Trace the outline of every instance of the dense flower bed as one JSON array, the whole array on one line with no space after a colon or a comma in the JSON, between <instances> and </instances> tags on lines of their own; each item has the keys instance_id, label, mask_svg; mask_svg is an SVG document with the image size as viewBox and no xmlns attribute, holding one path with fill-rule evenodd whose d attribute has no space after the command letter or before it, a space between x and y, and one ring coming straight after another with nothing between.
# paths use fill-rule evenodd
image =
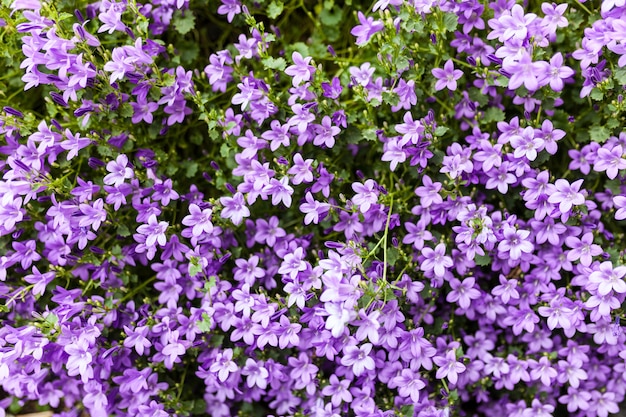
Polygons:
<instances>
[{"instance_id":1,"label":"dense flower bed","mask_svg":"<svg viewBox=\"0 0 626 417\"><path fill-rule=\"evenodd\" d=\"M343 0L231 0L1 1L0 148L0 414L52 409L56 416L393 416L605 416L616 412L626 393L626 337L622 330L626 292L626 143L624 90L626 86L626 5L624 0L554 3L469 0Z\"/></svg>"}]
</instances>

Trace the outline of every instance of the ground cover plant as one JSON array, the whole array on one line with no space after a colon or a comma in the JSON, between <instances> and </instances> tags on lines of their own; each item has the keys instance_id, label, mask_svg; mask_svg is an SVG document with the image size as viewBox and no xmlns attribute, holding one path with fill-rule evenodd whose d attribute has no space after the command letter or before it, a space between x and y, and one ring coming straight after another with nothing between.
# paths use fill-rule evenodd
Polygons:
<instances>
[{"instance_id":1,"label":"ground cover plant","mask_svg":"<svg viewBox=\"0 0 626 417\"><path fill-rule=\"evenodd\" d=\"M624 91L626 84L626 4L623 0L517 3L511 0L343 0L223 0L83 1L1 0L0 19L0 172L0 416L50 409L57 416L438 416L605 416L618 411L626 393L626 337L622 330L626 292L626 144Z\"/></svg>"}]
</instances>

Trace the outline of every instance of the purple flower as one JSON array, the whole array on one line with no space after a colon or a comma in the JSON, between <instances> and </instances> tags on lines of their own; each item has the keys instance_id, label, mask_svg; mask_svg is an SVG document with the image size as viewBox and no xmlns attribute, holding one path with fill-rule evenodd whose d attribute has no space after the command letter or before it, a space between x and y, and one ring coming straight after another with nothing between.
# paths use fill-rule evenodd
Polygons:
<instances>
[{"instance_id":1,"label":"purple flower","mask_svg":"<svg viewBox=\"0 0 626 417\"><path fill-rule=\"evenodd\" d=\"M305 202L300 205L300 211L305 214L304 223L307 225L311 223L318 224L321 218L323 218L330 209L330 205L327 203L322 203L314 199L313 195L308 191L305 197Z\"/></svg>"},{"instance_id":2,"label":"purple flower","mask_svg":"<svg viewBox=\"0 0 626 417\"><path fill-rule=\"evenodd\" d=\"M269 374L267 369L252 358L248 358L245 365L242 370L242 375L247 376L246 380L246 384L248 388L252 388L256 386L264 390L267 386L268 378Z\"/></svg>"},{"instance_id":3,"label":"purple flower","mask_svg":"<svg viewBox=\"0 0 626 417\"><path fill-rule=\"evenodd\" d=\"M350 380L346 379L340 380L338 378L335 374L331 374L329 381L329 385L325 386L322 390L322 395L331 397L331 402L333 406L337 407L343 402L349 403L353 401L353 397L349 389L350 384Z\"/></svg>"},{"instance_id":4,"label":"purple flower","mask_svg":"<svg viewBox=\"0 0 626 417\"><path fill-rule=\"evenodd\" d=\"M59 144L63 149L69 151L67 155L67 159L68 161L72 159L77 155L80 150L88 146L91 142L91 140L87 138L81 138L79 133L73 134L69 129L65 129L65 135L67 139Z\"/></svg>"},{"instance_id":5,"label":"purple flower","mask_svg":"<svg viewBox=\"0 0 626 417\"><path fill-rule=\"evenodd\" d=\"M231 197L220 197L220 202L223 208L220 214L221 217L225 219L230 219L234 225L240 225L244 217L250 216L250 210L246 204L246 203L242 193L238 192Z\"/></svg>"},{"instance_id":6,"label":"purple flower","mask_svg":"<svg viewBox=\"0 0 626 417\"><path fill-rule=\"evenodd\" d=\"M217 373L219 381L223 382L227 380L230 374L236 372L238 368L235 362L232 361L233 353L233 349L227 348L218 353L214 361L209 368L210 372Z\"/></svg>"},{"instance_id":7,"label":"purple flower","mask_svg":"<svg viewBox=\"0 0 626 417\"><path fill-rule=\"evenodd\" d=\"M109 173L104 178L104 184L110 185L114 187L118 187L124 183L126 179L134 178L134 172L132 168L128 167L128 157L124 154L119 154L115 161L111 161L107 163L106 168Z\"/></svg>"},{"instance_id":8,"label":"purple flower","mask_svg":"<svg viewBox=\"0 0 626 417\"><path fill-rule=\"evenodd\" d=\"M402 369L399 375L395 376L389 383L389 388L398 388L398 394L402 397L409 398L416 404L419 400L421 390L427 386L420 377L419 373L415 372L409 368L410 369Z\"/></svg>"},{"instance_id":9,"label":"purple flower","mask_svg":"<svg viewBox=\"0 0 626 417\"><path fill-rule=\"evenodd\" d=\"M564 214L568 214L573 206L582 205L585 203L585 195L579 191L584 180L582 179L577 180L571 184L566 179L557 179L554 186L555 191L551 193L548 199L549 204L559 204L559 211Z\"/></svg>"},{"instance_id":10,"label":"purple flower","mask_svg":"<svg viewBox=\"0 0 626 417\"><path fill-rule=\"evenodd\" d=\"M463 71L454 68L453 61L450 59L446 61L443 69L437 68L432 69L431 71L434 77L438 79L435 85L435 90L438 91L447 88L452 91L455 91L457 87L457 80L463 76Z\"/></svg>"},{"instance_id":11,"label":"purple flower","mask_svg":"<svg viewBox=\"0 0 626 417\"><path fill-rule=\"evenodd\" d=\"M538 17L533 13L524 14L524 9L521 5L515 4L511 10L511 14L503 14L499 19L504 31L499 39L502 42L512 38L519 40L525 40L528 35L528 29L531 25L530 24Z\"/></svg>"},{"instance_id":12,"label":"purple flower","mask_svg":"<svg viewBox=\"0 0 626 417\"><path fill-rule=\"evenodd\" d=\"M615 214L615 219L618 220L622 220L626 219L626 196L625 196L619 195L621 196L617 196L613 197L613 202L617 210Z\"/></svg>"},{"instance_id":13,"label":"purple flower","mask_svg":"<svg viewBox=\"0 0 626 417\"><path fill-rule=\"evenodd\" d=\"M567 259L570 261L580 260L580 263L584 266L590 266L592 262L592 257L602 254L603 250L599 245L593 243L594 238L592 233L588 232L581 238L574 236L568 236L565 240L566 245L572 249L567 252Z\"/></svg>"},{"instance_id":14,"label":"purple flower","mask_svg":"<svg viewBox=\"0 0 626 417\"><path fill-rule=\"evenodd\" d=\"M510 74L512 74L509 81L508 87L510 90L514 90L523 85L531 92L537 90L539 86L538 76L541 74L545 64L544 62L533 62L531 55L527 52L523 52L519 60L514 61L511 59L503 61L503 70Z\"/></svg>"},{"instance_id":15,"label":"purple flower","mask_svg":"<svg viewBox=\"0 0 626 417\"><path fill-rule=\"evenodd\" d=\"M609 151L605 145L597 151L597 158L594 163L593 170L599 172L606 171L607 175L610 179L614 179L618 176L618 171L626 169L626 159L622 157L624 153L622 145L613 146Z\"/></svg>"},{"instance_id":16,"label":"purple flower","mask_svg":"<svg viewBox=\"0 0 626 417\"><path fill-rule=\"evenodd\" d=\"M63 350L69 355L66 364L68 375L73 376L80 375L83 383L86 383L94 377L93 368L91 364L93 359L90 347L88 341L84 338L79 338L72 343L65 346Z\"/></svg>"},{"instance_id":17,"label":"purple flower","mask_svg":"<svg viewBox=\"0 0 626 417\"><path fill-rule=\"evenodd\" d=\"M341 364L345 366L350 366L355 376L359 376L368 371L373 371L375 368L375 364L374 360L370 355L372 348L372 343L366 343L359 347L355 346L347 346L343 349L344 354L341 360Z\"/></svg>"},{"instance_id":18,"label":"purple flower","mask_svg":"<svg viewBox=\"0 0 626 417\"><path fill-rule=\"evenodd\" d=\"M503 238L498 245L498 251L504 253L508 254L508 259L515 260L522 258L522 253L532 253L534 246L529 240L530 232L526 230L519 230L512 227L507 224L506 223L503 232Z\"/></svg>"},{"instance_id":19,"label":"purple flower","mask_svg":"<svg viewBox=\"0 0 626 417\"><path fill-rule=\"evenodd\" d=\"M221 0L222 5L220 5L217 11L219 15L227 15L227 20L230 24L233 20L235 15L240 14L242 9L241 8L241 4L239 0Z\"/></svg>"},{"instance_id":20,"label":"purple flower","mask_svg":"<svg viewBox=\"0 0 626 417\"><path fill-rule=\"evenodd\" d=\"M213 230L213 225L211 221L212 209L208 208L201 209L197 204L191 203L189 209L190 214L184 217L182 221L182 225L188 226L192 228L192 235L195 237L200 237L203 233L210 234Z\"/></svg>"},{"instance_id":21,"label":"purple flower","mask_svg":"<svg viewBox=\"0 0 626 417\"><path fill-rule=\"evenodd\" d=\"M461 281L455 278L451 280L450 284L452 291L446 296L446 301L451 302L457 302L462 309L466 309L469 308L471 304L471 300L475 300L481 298L481 293L478 289L474 288L475 280L473 277L468 277Z\"/></svg>"},{"instance_id":22,"label":"purple flower","mask_svg":"<svg viewBox=\"0 0 626 417\"><path fill-rule=\"evenodd\" d=\"M320 125L316 125L316 136L314 137L313 144L317 146L324 145L328 148L332 148L335 143L335 136L339 134L341 130L339 127L332 125L332 119L328 116L324 116Z\"/></svg>"},{"instance_id":23,"label":"purple flower","mask_svg":"<svg viewBox=\"0 0 626 417\"><path fill-rule=\"evenodd\" d=\"M525 157L530 161L534 161L537 156L537 152L543 145L544 141L539 138L535 137L535 130L530 126L528 126L516 135L511 136L510 141L511 145L515 148L514 155L517 158Z\"/></svg>"},{"instance_id":24,"label":"purple flower","mask_svg":"<svg viewBox=\"0 0 626 417\"><path fill-rule=\"evenodd\" d=\"M391 162L390 167L391 171L394 171L398 164L406 161L407 154L404 150L399 137L395 137L389 139L384 145L384 153L380 160L384 161Z\"/></svg>"},{"instance_id":25,"label":"purple flower","mask_svg":"<svg viewBox=\"0 0 626 417\"><path fill-rule=\"evenodd\" d=\"M356 42L357 46L362 46L366 44L375 33L383 30L384 26L382 22L378 20L375 21L373 17L366 17L360 10L357 15L359 20L360 24L356 26L351 30L351 34L357 37Z\"/></svg>"},{"instance_id":26,"label":"purple flower","mask_svg":"<svg viewBox=\"0 0 626 417\"><path fill-rule=\"evenodd\" d=\"M613 291L619 294L623 294L626 293L626 283L623 278L626 274L626 266L620 266L613 268L613 264L609 261L601 263L598 269L592 272L589 276L589 282L597 286L598 293L602 296L608 295Z\"/></svg>"},{"instance_id":27,"label":"purple flower","mask_svg":"<svg viewBox=\"0 0 626 417\"><path fill-rule=\"evenodd\" d=\"M373 179L367 179L364 184L356 182L352 184L352 188L356 195L352 198L352 202L357 206L362 213L367 212L370 208L372 204L376 204L378 200L378 195L379 193L376 182Z\"/></svg>"},{"instance_id":28,"label":"purple flower","mask_svg":"<svg viewBox=\"0 0 626 417\"><path fill-rule=\"evenodd\" d=\"M452 384L456 384L458 380L458 374L462 373L466 370L466 366L460 362L457 362L456 355L454 350L448 350L445 357L436 356L432 359L439 368L436 374L436 378L440 379L447 378Z\"/></svg>"},{"instance_id":29,"label":"purple flower","mask_svg":"<svg viewBox=\"0 0 626 417\"><path fill-rule=\"evenodd\" d=\"M138 234L145 236L145 245L148 247L154 247L158 243L160 247L165 245L167 241L167 237L165 233L169 225L168 222L162 221L158 222L156 215L152 214L149 218L147 224L140 225L137 229Z\"/></svg>"},{"instance_id":30,"label":"purple flower","mask_svg":"<svg viewBox=\"0 0 626 417\"><path fill-rule=\"evenodd\" d=\"M304 82L310 81L311 77L316 70L314 66L308 64L313 59L310 57L303 58L299 52L295 51L292 55L292 59L295 64L286 68L285 71L286 74L292 77L292 83L295 88L297 86Z\"/></svg>"},{"instance_id":31,"label":"purple flower","mask_svg":"<svg viewBox=\"0 0 626 417\"><path fill-rule=\"evenodd\" d=\"M446 255L446 247L444 243L439 243L434 250L429 247L424 247L421 252L425 259L420 265L420 270L425 271L433 271L436 277L441 278L445 276L447 269L453 266L452 258Z\"/></svg>"},{"instance_id":32,"label":"purple flower","mask_svg":"<svg viewBox=\"0 0 626 417\"><path fill-rule=\"evenodd\" d=\"M54 279L57 274L53 271L47 272L42 274L36 266L32 266L32 274L26 275L24 278L25 281L34 286L32 291L34 295L43 295L45 291L47 285L51 283Z\"/></svg>"}]
</instances>

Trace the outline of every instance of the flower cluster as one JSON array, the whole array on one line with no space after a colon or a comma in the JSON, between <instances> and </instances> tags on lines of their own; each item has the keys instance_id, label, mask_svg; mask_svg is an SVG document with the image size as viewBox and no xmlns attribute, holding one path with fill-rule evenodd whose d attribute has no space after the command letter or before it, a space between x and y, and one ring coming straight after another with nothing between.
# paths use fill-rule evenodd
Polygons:
<instances>
[{"instance_id":1,"label":"flower cluster","mask_svg":"<svg viewBox=\"0 0 626 417\"><path fill-rule=\"evenodd\" d=\"M553 416L603 417L617 412L626 395L626 336L621 329L626 313L626 102L626 4L622 1L517 4L514 0L404 0L354 1L344 7L330 0L309 8L307 1L116 0L60 2L14 0L0 9L3 42L0 57L7 73L0 80L0 248L0 415L47 409L59 417L234 415L353 416Z\"/></svg>"}]
</instances>

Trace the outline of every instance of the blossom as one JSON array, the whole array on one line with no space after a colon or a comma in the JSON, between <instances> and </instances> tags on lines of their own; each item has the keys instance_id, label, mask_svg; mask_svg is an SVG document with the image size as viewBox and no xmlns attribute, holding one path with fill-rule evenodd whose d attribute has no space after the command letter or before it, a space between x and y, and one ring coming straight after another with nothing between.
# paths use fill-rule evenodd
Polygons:
<instances>
[{"instance_id":1,"label":"blossom","mask_svg":"<svg viewBox=\"0 0 626 417\"><path fill-rule=\"evenodd\" d=\"M601 147L597 152L597 157L594 164L593 169L598 172L606 171L607 175L610 179L616 178L619 170L623 170L626 169L626 158L623 158L624 151L622 145L615 145L610 150L605 147Z\"/></svg>"},{"instance_id":2,"label":"blossom","mask_svg":"<svg viewBox=\"0 0 626 417\"><path fill-rule=\"evenodd\" d=\"M222 210L220 214L222 218L232 219L231 220L235 225L239 225L244 218L250 216L250 212L245 202L242 192L237 192L231 197L220 197L220 202L223 206Z\"/></svg>"},{"instance_id":3,"label":"blossom","mask_svg":"<svg viewBox=\"0 0 626 417\"><path fill-rule=\"evenodd\" d=\"M455 91L457 87L457 80L463 76L463 71L454 68L453 61L450 59L446 61L443 69L435 68L431 70L432 74L437 80L435 86L435 90L438 91L447 88L452 91Z\"/></svg>"},{"instance_id":4,"label":"blossom","mask_svg":"<svg viewBox=\"0 0 626 417\"><path fill-rule=\"evenodd\" d=\"M85 338L80 338L72 343L64 346L63 350L69 355L66 365L68 371L68 375L73 376L80 375L83 383L87 383L90 379L94 377L92 364L93 358L88 342Z\"/></svg>"},{"instance_id":5,"label":"blossom","mask_svg":"<svg viewBox=\"0 0 626 417\"><path fill-rule=\"evenodd\" d=\"M592 257L600 255L603 252L601 247L597 244L593 244L593 234L589 231L580 238L573 236L568 236L565 240L566 245L572 249L567 254L567 259L571 261L580 259L581 264L585 266L590 266L592 261Z\"/></svg>"},{"instance_id":6,"label":"blossom","mask_svg":"<svg viewBox=\"0 0 626 417\"><path fill-rule=\"evenodd\" d=\"M311 193L307 192L304 203L300 205L300 211L305 214L304 223L308 225L311 223L318 224L321 218L329 211L330 207L329 203L322 203L314 199Z\"/></svg>"},{"instance_id":7,"label":"blossom","mask_svg":"<svg viewBox=\"0 0 626 417\"><path fill-rule=\"evenodd\" d=\"M268 370L258 362L251 358L248 358L245 365L242 370L242 375L247 376L246 381L247 386L250 388L257 386L262 389L265 389L267 386L267 382L269 374Z\"/></svg>"},{"instance_id":8,"label":"blossom","mask_svg":"<svg viewBox=\"0 0 626 417\"><path fill-rule=\"evenodd\" d=\"M470 307L471 304L471 300L479 299L481 295L480 291L474 287L475 283L475 279L473 277L469 277L461 281L455 278L450 283L452 290L446 297L446 301L451 302L457 302L462 309L466 309Z\"/></svg>"},{"instance_id":9,"label":"blossom","mask_svg":"<svg viewBox=\"0 0 626 417\"><path fill-rule=\"evenodd\" d=\"M236 372L238 369L238 367L234 361L232 361L233 355L233 351L231 348L227 348L222 351L218 353L214 363L212 363L209 369L211 373L212 372L217 373L219 381L224 382L228 377L232 373Z\"/></svg>"},{"instance_id":10,"label":"blossom","mask_svg":"<svg viewBox=\"0 0 626 417\"><path fill-rule=\"evenodd\" d=\"M360 11L358 11L357 16L360 24L356 26L351 30L351 34L358 38L355 43L359 46L365 45L375 33L380 31L384 29L384 26L382 22L378 20L374 20L371 16L366 18L364 14Z\"/></svg>"},{"instance_id":11,"label":"blossom","mask_svg":"<svg viewBox=\"0 0 626 417\"><path fill-rule=\"evenodd\" d=\"M371 179L367 179L364 184L356 182L352 184L352 188L356 195L352 198L352 202L357 206L362 213L367 212L370 208L372 204L376 204L378 200L378 196L379 192L376 183Z\"/></svg>"},{"instance_id":12,"label":"blossom","mask_svg":"<svg viewBox=\"0 0 626 417\"><path fill-rule=\"evenodd\" d=\"M626 266L619 266L614 268L612 262L606 261L601 263L598 269L592 272L589 276L589 281L594 284L597 284L598 288L598 294L605 296L614 291L619 294L626 293L626 283L623 278L626 274Z\"/></svg>"},{"instance_id":13,"label":"blossom","mask_svg":"<svg viewBox=\"0 0 626 417\"><path fill-rule=\"evenodd\" d=\"M45 273L41 273L37 267L33 265L32 270L32 274L24 275L24 280L30 284L34 284L32 292L35 295L43 295L45 291L47 285L51 283L57 275L53 270Z\"/></svg>"},{"instance_id":14,"label":"blossom","mask_svg":"<svg viewBox=\"0 0 626 417\"><path fill-rule=\"evenodd\" d=\"M584 179L575 180L571 185L566 179L557 179L554 185L555 187L555 191L549 195L548 202L550 203L559 205L559 211L564 214L568 214L572 207L575 206L584 204L585 200L584 194L579 191Z\"/></svg>"},{"instance_id":15,"label":"blossom","mask_svg":"<svg viewBox=\"0 0 626 417\"><path fill-rule=\"evenodd\" d=\"M615 206L618 209L615 214L615 219L618 220L622 220L626 219L626 196L620 196L622 195L613 197L613 202Z\"/></svg>"},{"instance_id":16,"label":"blossom","mask_svg":"<svg viewBox=\"0 0 626 417\"><path fill-rule=\"evenodd\" d=\"M292 83L294 87L298 86L303 82L309 81L311 77L316 70L314 66L310 65L309 64L312 59L312 57L303 58L299 52L295 51L292 54L292 59L294 64L286 68L285 71L286 74L292 77Z\"/></svg>"},{"instance_id":17,"label":"blossom","mask_svg":"<svg viewBox=\"0 0 626 417\"><path fill-rule=\"evenodd\" d=\"M164 246L166 244L167 238L165 233L170 223L164 221L158 222L156 215L152 214L148 219L148 223L141 225L137 228L137 232L141 235L145 235L145 245L148 247L153 247L157 242L160 246Z\"/></svg>"},{"instance_id":18,"label":"blossom","mask_svg":"<svg viewBox=\"0 0 626 417\"><path fill-rule=\"evenodd\" d=\"M533 244L529 241L530 231L524 230L518 230L505 224L505 226L503 233L503 238L498 245L498 251L507 254L510 259L515 260L520 259L523 253L531 253L534 248Z\"/></svg>"},{"instance_id":19,"label":"blossom","mask_svg":"<svg viewBox=\"0 0 626 417\"><path fill-rule=\"evenodd\" d=\"M212 208L200 208L197 204L193 203L189 207L189 214L182 219L182 224L192 228L192 235L195 237L200 237L203 233L210 234L213 230L213 225L211 221L212 212Z\"/></svg>"},{"instance_id":20,"label":"blossom","mask_svg":"<svg viewBox=\"0 0 626 417\"><path fill-rule=\"evenodd\" d=\"M128 167L128 157L124 154L119 154L115 161L111 161L107 163L106 168L109 173L104 178L104 183L114 187L118 187L124 183L126 179L134 178L134 172L132 168Z\"/></svg>"},{"instance_id":21,"label":"blossom","mask_svg":"<svg viewBox=\"0 0 626 417\"><path fill-rule=\"evenodd\" d=\"M425 271L433 271L436 277L443 277L448 269L453 266L452 258L446 255L446 248L444 243L439 243L434 250L428 247L424 247L422 250L422 254L426 259L420 264L420 270Z\"/></svg>"},{"instance_id":22,"label":"blossom","mask_svg":"<svg viewBox=\"0 0 626 417\"><path fill-rule=\"evenodd\" d=\"M340 363L345 366L350 366L355 376L361 376L366 370L373 371L375 368L375 364L373 358L369 355L372 349L372 343L366 343L359 347L355 346L345 346L343 356Z\"/></svg>"},{"instance_id":23,"label":"blossom","mask_svg":"<svg viewBox=\"0 0 626 417\"><path fill-rule=\"evenodd\" d=\"M452 384L456 384L458 381L458 374L462 373L466 370L466 366L460 362L457 362L456 355L454 350L450 350L446 352L445 357L440 356L436 356L432 359L439 368L437 371L436 376L439 379L447 378Z\"/></svg>"}]
</instances>

